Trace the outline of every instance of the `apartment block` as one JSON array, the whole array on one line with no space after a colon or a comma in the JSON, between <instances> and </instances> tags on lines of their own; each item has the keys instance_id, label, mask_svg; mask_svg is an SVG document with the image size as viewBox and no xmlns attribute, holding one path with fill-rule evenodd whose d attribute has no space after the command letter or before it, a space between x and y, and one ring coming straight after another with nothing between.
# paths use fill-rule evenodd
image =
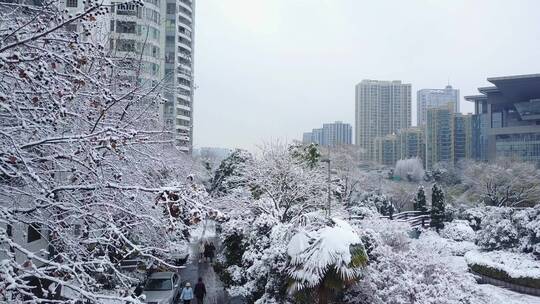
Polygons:
<instances>
[{"instance_id":1,"label":"apartment block","mask_svg":"<svg viewBox=\"0 0 540 304\"><path fill-rule=\"evenodd\" d=\"M411 84L405 84L398 80L392 81L364 80L355 86L355 144L359 146L360 151L364 151L362 158L366 159L375 158L374 143L375 138L397 133L401 129L405 129L411 127Z\"/></svg>"}]
</instances>

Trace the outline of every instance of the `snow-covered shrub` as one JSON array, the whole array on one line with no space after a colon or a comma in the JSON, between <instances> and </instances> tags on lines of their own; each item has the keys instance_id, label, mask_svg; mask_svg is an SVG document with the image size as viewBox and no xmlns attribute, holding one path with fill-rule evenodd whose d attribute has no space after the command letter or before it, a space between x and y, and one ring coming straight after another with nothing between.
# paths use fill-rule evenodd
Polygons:
<instances>
[{"instance_id":1,"label":"snow-covered shrub","mask_svg":"<svg viewBox=\"0 0 540 304\"><path fill-rule=\"evenodd\" d=\"M351 216L354 216L359 218L360 219L366 219L375 217L379 217L380 215L377 211L367 207L363 206L353 206L349 208L349 212Z\"/></svg>"},{"instance_id":2,"label":"snow-covered shrub","mask_svg":"<svg viewBox=\"0 0 540 304\"><path fill-rule=\"evenodd\" d=\"M422 251L431 251L441 256L462 256L469 251L478 249L477 245L470 241L458 241L451 239L443 238L438 234L434 231L423 231L420 236L418 240L413 241L413 244L417 250Z\"/></svg>"},{"instance_id":3,"label":"snow-covered shrub","mask_svg":"<svg viewBox=\"0 0 540 304\"><path fill-rule=\"evenodd\" d=\"M369 264L361 282L348 290L345 295L345 303L366 304L406 303L466 303L485 304L489 303L485 295L478 288L473 276L465 272L460 272L447 265L446 261L441 259L439 255L432 253L429 249L421 251L414 248L398 252L387 246L381 246L376 249L378 258L375 262Z\"/></svg>"},{"instance_id":4,"label":"snow-covered shrub","mask_svg":"<svg viewBox=\"0 0 540 304\"><path fill-rule=\"evenodd\" d=\"M367 192L362 195L358 204L358 206L365 207L377 211L381 214L387 216L397 212L397 210L393 204L390 200L386 195L375 192Z\"/></svg>"},{"instance_id":5,"label":"snow-covered shrub","mask_svg":"<svg viewBox=\"0 0 540 304\"><path fill-rule=\"evenodd\" d=\"M359 227L358 231L362 236L371 235L366 237L374 240L374 242L388 246L397 251L404 250L408 248L410 241L409 235L411 231L411 228L409 224L402 222L384 219L369 219L361 222L358 226ZM370 246L367 243L366 246Z\"/></svg>"},{"instance_id":6,"label":"snow-covered shrub","mask_svg":"<svg viewBox=\"0 0 540 304\"><path fill-rule=\"evenodd\" d=\"M515 224L518 231L519 237L519 247L520 251L528 253L533 253L540 260L540 205L537 205L533 208L529 208L518 210L513 214L512 219Z\"/></svg>"},{"instance_id":7,"label":"snow-covered shrub","mask_svg":"<svg viewBox=\"0 0 540 304\"><path fill-rule=\"evenodd\" d=\"M423 180L425 174L420 158L411 158L409 159L398 160L395 166L393 174L394 177L398 177L403 180L410 181L419 181Z\"/></svg>"},{"instance_id":8,"label":"snow-covered shrub","mask_svg":"<svg viewBox=\"0 0 540 304\"><path fill-rule=\"evenodd\" d=\"M482 220L486 217L486 214L489 209L484 207L477 207L475 208L470 208L466 209L458 214L457 216L459 219L466 220L474 231L476 231L480 229Z\"/></svg>"},{"instance_id":9,"label":"snow-covered shrub","mask_svg":"<svg viewBox=\"0 0 540 304\"><path fill-rule=\"evenodd\" d=\"M513 209L504 207L499 208L491 208L482 222L480 231L477 232L477 244L482 247L489 250L496 250L508 248L513 248L517 246L519 242L519 236L518 231L512 220Z\"/></svg>"},{"instance_id":10,"label":"snow-covered shrub","mask_svg":"<svg viewBox=\"0 0 540 304\"><path fill-rule=\"evenodd\" d=\"M456 241L467 241L474 242L475 238L475 232L470 226L467 221L459 220L455 220L446 224L444 228L440 231L440 235L445 238L450 239Z\"/></svg>"},{"instance_id":11,"label":"snow-covered shrub","mask_svg":"<svg viewBox=\"0 0 540 304\"><path fill-rule=\"evenodd\" d=\"M540 258L540 205L533 208L517 209L505 207L485 207L486 215L481 224L481 228L477 233L477 244L483 248L490 250L509 249L529 253L533 253Z\"/></svg>"}]
</instances>

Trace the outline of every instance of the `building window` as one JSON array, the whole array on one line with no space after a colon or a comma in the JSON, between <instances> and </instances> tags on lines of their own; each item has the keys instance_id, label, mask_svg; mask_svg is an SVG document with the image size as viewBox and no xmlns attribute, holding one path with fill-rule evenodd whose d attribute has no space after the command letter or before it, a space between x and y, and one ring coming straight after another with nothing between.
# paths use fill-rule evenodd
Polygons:
<instances>
[{"instance_id":1,"label":"building window","mask_svg":"<svg viewBox=\"0 0 540 304\"><path fill-rule=\"evenodd\" d=\"M136 22L121 21L117 21L116 24L116 32L119 33L135 33L136 31Z\"/></svg>"},{"instance_id":2,"label":"building window","mask_svg":"<svg viewBox=\"0 0 540 304\"><path fill-rule=\"evenodd\" d=\"M78 0L66 0L66 7L74 8L78 6Z\"/></svg>"},{"instance_id":3,"label":"building window","mask_svg":"<svg viewBox=\"0 0 540 304\"><path fill-rule=\"evenodd\" d=\"M121 3L117 4L117 14L120 15L137 15L137 6L133 3L129 2L131 3Z\"/></svg>"},{"instance_id":4,"label":"building window","mask_svg":"<svg viewBox=\"0 0 540 304\"><path fill-rule=\"evenodd\" d=\"M27 237L27 243L33 242L38 240L41 239L41 233L39 224L35 223L28 226Z\"/></svg>"},{"instance_id":5,"label":"building window","mask_svg":"<svg viewBox=\"0 0 540 304\"><path fill-rule=\"evenodd\" d=\"M176 13L175 9L176 7L175 3L167 3L167 7L166 10L167 14L174 14Z\"/></svg>"},{"instance_id":6,"label":"building window","mask_svg":"<svg viewBox=\"0 0 540 304\"><path fill-rule=\"evenodd\" d=\"M118 39L116 42L116 49L119 51L135 51L135 41L133 40L122 39Z\"/></svg>"}]
</instances>

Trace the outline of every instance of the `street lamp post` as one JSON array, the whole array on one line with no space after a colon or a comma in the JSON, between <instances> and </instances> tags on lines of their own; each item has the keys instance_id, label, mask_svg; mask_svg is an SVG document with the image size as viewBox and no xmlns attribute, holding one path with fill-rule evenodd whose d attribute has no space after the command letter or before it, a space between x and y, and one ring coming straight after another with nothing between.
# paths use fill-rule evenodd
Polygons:
<instances>
[{"instance_id":1,"label":"street lamp post","mask_svg":"<svg viewBox=\"0 0 540 304\"><path fill-rule=\"evenodd\" d=\"M330 160L329 158L327 159L321 159L321 162L326 162L327 164L328 173L327 178L327 217L330 218L331 216L331 173L330 164Z\"/></svg>"}]
</instances>

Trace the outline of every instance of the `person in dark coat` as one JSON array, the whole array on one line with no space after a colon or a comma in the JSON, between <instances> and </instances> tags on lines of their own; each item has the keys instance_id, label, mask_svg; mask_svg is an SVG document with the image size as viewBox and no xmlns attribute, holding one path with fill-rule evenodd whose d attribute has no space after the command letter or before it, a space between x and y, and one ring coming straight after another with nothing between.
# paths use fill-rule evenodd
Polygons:
<instances>
[{"instance_id":1,"label":"person in dark coat","mask_svg":"<svg viewBox=\"0 0 540 304\"><path fill-rule=\"evenodd\" d=\"M216 249L212 241L208 246L208 256L210 260L210 262L213 262L213 259L215 255L215 251Z\"/></svg>"},{"instance_id":2,"label":"person in dark coat","mask_svg":"<svg viewBox=\"0 0 540 304\"><path fill-rule=\"evenodd\" d=\"M203 282L202 278L201 277L198 279L198 283L195 285L194 292L195 296L197 300L197 304L203 304L203 300L206 294L206 290L205 285Z\"/></svg>"}]
</instances>

